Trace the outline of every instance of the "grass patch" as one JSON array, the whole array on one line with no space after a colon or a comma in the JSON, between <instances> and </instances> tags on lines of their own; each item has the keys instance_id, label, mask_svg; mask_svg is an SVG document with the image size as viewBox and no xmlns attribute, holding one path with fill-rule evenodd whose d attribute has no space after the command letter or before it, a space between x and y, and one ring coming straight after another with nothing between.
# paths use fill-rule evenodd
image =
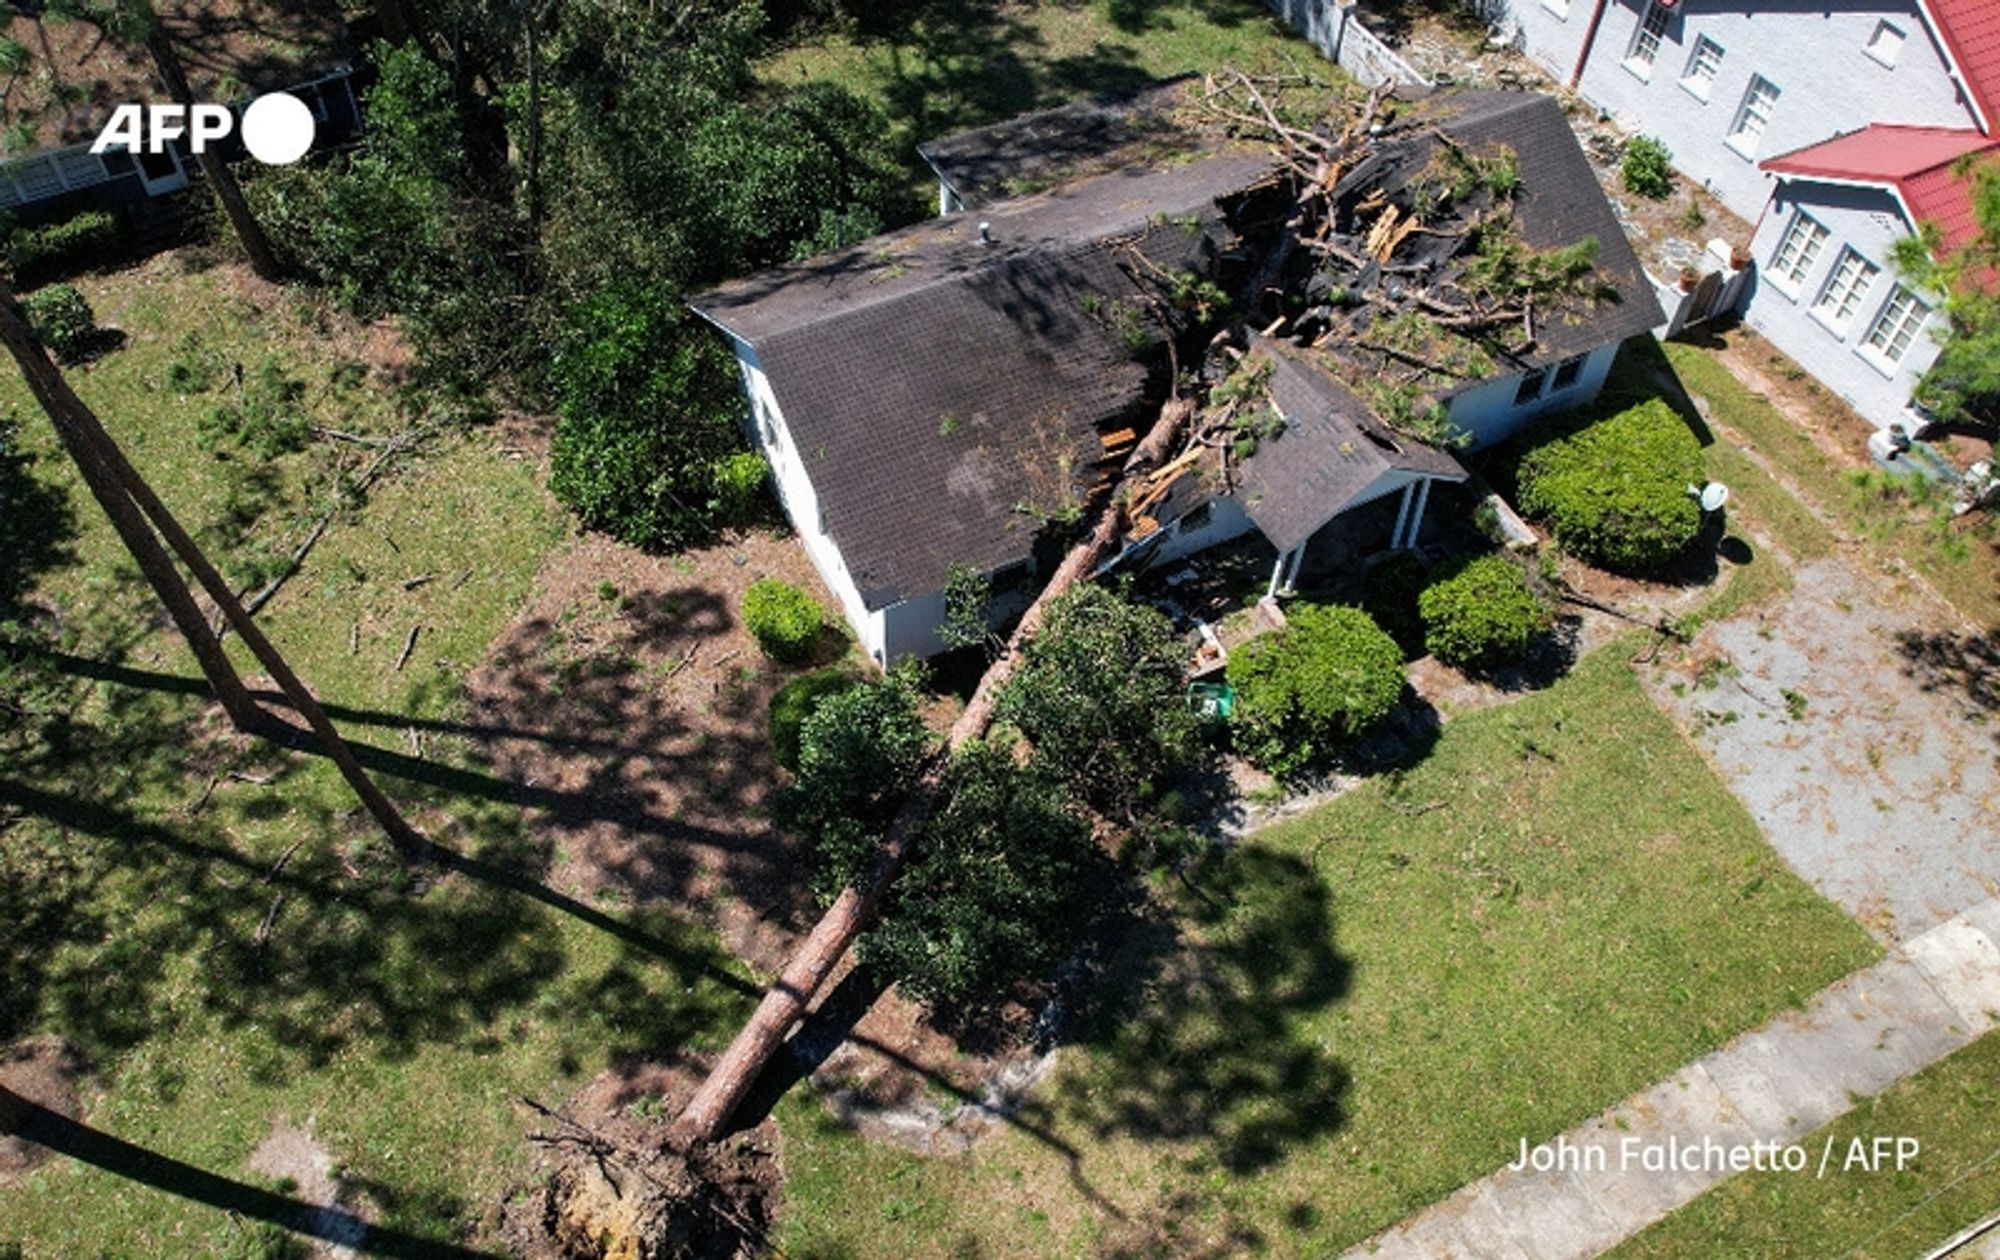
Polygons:
<instances>
[{"instance_id":1,"label":"grass patch","mask_svg":"<svg viewBox=\"0 0 2000 1260\"><path fill-rule=\"evenodd\" d=\"M1828 453L1764 397L1749 390L1710 352L1689 344L1668 343L1664 352L1688 388L1708 400L1717 422L1746 437L1825 512L1851 532L1904 559L1925 576L1961 614L1981 625L2000 624L2000 580L1996 580L1994 526L1990 516L1971 529L1953 524L1940 505L1918 503L1902 493L1883 493L1880 477L1863 477Z\"/></svg>"},{"instance_id":2,"label":"grass patch","mask_svg":"<svg viewBox=\"0 0 2000 1260\"><path fill-rule=\"evenodd\" d=\"M1135 927L1111 969L1122 981L1025 1125L963 1162L925 1161L861 1141L807 1114L786 1115L787 1249L806 1254L1074 1254L1114 1246L1144 1255L1193 1244L1329 1255L1507 1161L1521 1137L1544 1141L1879 956L1865 932L1786 870L1742 809L1642 692L1618 645L1595 654L1547 692L1451 722L1428 758L1406 774L1375 779L1307 816L1257 834L1195 880L1196 892L1162 885L1177 913ZM1140 1222L1171 1221L1170 1232L1131 1237ZM900 1219L850 1205L895 1203ZM1126 1214L1117 1223L1092 1198Z\"/></svg>"},{"instance_id":3,"label":"grass patch","mask_svg":"<svg viewBox=\"0 0 2000 1260\"><path fill-rule=\"evenodd\" d=\"M1832 1142L1833 1159L1823 1179L1810 1174L1748 1173L1736 1176L1607 1254L1613 1260L1719 1255L1747 1257L1820 1256L1863 1260L1914 1257L1986 1215L2000 1199L2000 1142L1990 1121L2000 1102L2000 1034L1989 1034L1876 1097L1802 1141L1816 1167L1820 1153ZM1868 1142L1879 1136L1909 1136L1923 1144L1917 1162L1903 1171L1841 1171L1840 1164L1855 1139Z\"/></svg>"},{"instance_id":4,"label":"grass patch","mask_svg":"<svg viewBox=\"0 0 2000 1260\"><path fill-rule=\"evenodd\" d=\"M60 613L51 675L66 716L34 739L7 729L0 790L0 1045L29 1032L61 1033L93 1060L90 1126L231 1181L254 1183L243 1162L280 1116L305 1126L382 1209L385 1226L425 1239L469 1238L523 1164L519 1093L556 1102L618 1055L711 1046L747 1013L746 984L708 934L666 913L584 905L542 884L552 846L524 826L513 786L490 777L458 731L460 681L517 611L565 525L524 462L503 458L483 432L438 437L337 515L323 542L259 620L372 762L385 789L468 864L431 884L411 880L323 759L214 736L203 726L204 688L177 636L157 628L156 605L17 380L0 381L0 406L16 413L38 495L69 506L34 593ZM193 440L203 410L235 387L232 365L273 361L300 383L308 423L374 438L406 423L390 381L357 364L364 332L286 304L259 308L224 270L184 276L167 263L83 282L92 302L129 342L71 379L227 572L271 548L287 554L330 496L332 478L376 449L320 439L276 458L216 457ZM239 1255L257 1222L61 1157L0 1196L0 1241L33 1254ZM410 624L424 627L407 666L393 667Z\"/></svg>"},{"instance_id":5,"label":"grass patch","mask_svg":"<svg viewBox=\"0 0 2000 1260\"><path fill-rule=\"evenodd\" d=\"M802 42L763 58L758 71L766 83L776 85L823 81L839 84L879 103L893 120L897 150L908 155L913 191L927 203L935 200L935 178L913 154L916 143L1103 92L1131 89L1175 74L1237 68L1253 74L1309 73L1335 84L1346 76L1255 0L1196 0L1155 4L1124 0L1094 0L1088 3L1035 5L935 3Z\"/></svg>"}]
</instances>

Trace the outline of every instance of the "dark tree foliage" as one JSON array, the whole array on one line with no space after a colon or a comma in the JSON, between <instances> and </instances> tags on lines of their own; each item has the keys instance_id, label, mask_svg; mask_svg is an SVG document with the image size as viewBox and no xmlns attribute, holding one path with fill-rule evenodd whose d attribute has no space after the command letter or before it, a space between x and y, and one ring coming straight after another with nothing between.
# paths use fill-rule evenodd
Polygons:
<instances>
[{"instance_id":1,"label":"dark tree foliage","mask_svg":"<svg viewBox=\"0 0 2000 1260\"><path fill-rule=\"evenodd\" d=\"M1017 725L1033 744L1035 763L1109 817L1128 822L1172 780L1190 770L1204 751L1197 721L1184 699L1187 650L1164 614L1096 584L1082 584L1052 603L1044 627L1027 643L1021 667L1001 697L996 715Z\"/></svg>"},{"instance_id":2,"label":"dark tree foliage","mask_svg":"<svg viewBox=\"0 0 2000 1260\"><path fill-rule=\"evenodd\" d=\"M633 283L603 291L576 309L563 333L550 373L559 412L551 448L550 490L586 524L647 548L672 549L704 541L717 526L741 518L763 483L766 471L762 458L743 449L740 428L744 404L729 354L718 339L700 333L672 294Z\"/></svg>"},{"instance_id":3,"label":"dark tree foliage","mask_svg":"<svg viewBox=\"0 0 2000 1260\"><path fill-rule=\"evenodd\" d=\"M866 872L886 827L915 783L935 739L918 716L919 694L915 677L905 670L822 699L800 727L797 778L778 794L774 810L779 823L803 839L812 857L812 886L822 902L830 902Z\"/></svg>"},{"instance_id":4,"label":"dark tree foliage","mask_svg":"<svg viewBox=\"0 0 2000 1260\"><path fill-rule=\"evenodd\" d=\"M1088 910L1104 860L1085 821L1069 805L1059 784L1032 768L1023 768L1005 746L976 742L961 748L948 775L945 802L925 825L917 852L898 883L894 905L858 947L861 960L890 976L911 995L921 999L957 1001L995 997L1013 982L1037 977L1075 948L1090 923Z\"/></svg>"},{"instance_id":5,"label":"dark tree foliage","mask_svg":"<svg viewBox=\"0 0 2000 1260\"><path fill-rule=\"evenodd\" d=\"M802 674L788 682L773 695L769 711L768 728L774 757L780 765L794 773L798 772L802 728L806 720L816 712L827 698L862 685L862 680L843 667L835 666Z\"/></svg>"},{"instance_id":6,"label":"dark tree foliage","mask_svg":"<svg viewBox=\"0 0 2000 1260\"><path fill-rule=\"evenodd\" d=\"M1402 649L1364 612L1352 607L1297 604L1286 609L1288 628L1250 641L1230 657L1226 676L1238 695L1232 721L1238 749L1260 766L1278 776L1294 775L1309 768L1382 721L1394 710L1405 682Z\"/></svg>"}]
</instances>

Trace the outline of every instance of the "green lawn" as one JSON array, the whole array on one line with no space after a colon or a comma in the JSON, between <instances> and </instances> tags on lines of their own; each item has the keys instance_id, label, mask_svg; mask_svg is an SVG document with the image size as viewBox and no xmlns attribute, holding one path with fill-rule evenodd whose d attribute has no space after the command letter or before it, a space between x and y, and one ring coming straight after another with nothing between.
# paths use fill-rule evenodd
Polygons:
<instances>
[{"instance_id":1,"label":"green lawn","mask_svg":"<svg viewBox=\"0 0 2000 1260\"><path fill-rule=\"evenodd\" d=\"M712 1045L744 1015L749 998L735 965L707 934L667 914L579 904L541 886L550 847L525 829L509 788L485 776L456 733L458 682L515 614L565 527L526 462L505 458L482 431L440 434L338 516L309 563L260 618L356 741L382 749L383 785L473 863L428 886L413 885L324 760L204 733L200 683L177 637L158 628L154 601L49 438L47 423L11 372L0 380L0 406L17 417L46 538L38 591L60 614L50 682L69 718L35 741L7 733L0 773L0 1045L35 1031L62 1033L90 1055L88 1123L102 1132L236 1183L259 1184L243 1163L279 1117L306 1126L382 1209L385 1227L424 1238L467 1237L523 1169L520 1093L557 1103L618 1054ZM389 381L355 376L355 330L283 295L260 307L228 270L185 275L169 260L81 283L104 322L124 329L128 344L71 378L172 507L239 573L265 553L287 554L323 508L334 476L378 449L324 440L275 460L204 450L194 439L201 415L235 393L229 363L280 362L315 424L377 438L407 425ZM0 1197L0 1254L16 1243L29 1255L263 1255L256 1222L197 1201L185 1171L153 1169L168 1186L58 1158ZM210 387L183 397L166 384L191 328L224 366ZM409 758L406 726L429 726L422 760ZM406 667L394 663L411 623L424 630Z\"/></svg>"},{"instance_id":2,"label":"green lawn","mask_svg":"<svg viewBox=\"0 0 2000 1260\"><path fill-rule=\"evenodd\" d=\"M1923 1254L1962 1228L1984 1218L2000 1204L2000 1139L1991 1120L2000 1109L2000 1035L1989 1034L1802 1140L1815 1169L1830 1140L1834 1154L1826 1174L1748 1173L1736 1176L1608 1254L1611 1260L1673 1260L1692 1255L1724 1255L1745 1260L1898 1260ZM1918 1158L1903 1171L1840 1167L1857 1139L1867 1144L1879 1137L1910 1137L1922 1144Z\"/></svg>"},{"instance_id":3,"label":"green lawn","mask_svg":"<svg viewBox=\"0 0 2000 1260\"><path fill-rule=\"evenodd\" d=\"M1549 691L1452 721L1428 757L1406 774L1373 780L1312 814L1258 834L1196 880L1197 893L1160 889L1179 913L1140 927L1113 963L1118 999L1101 1011L1023 1125L961 1161L922 1160L858 1140L796 1101L784 1115L789 1179L785 1246L809 1256L1157 1253L1184 1246L1328 1256L1508 1160L1521 1136L1537 1142L1582 1120L1878 956L1866 933L1785 870L1739 805L1642 693L1617 644L1595 654Z\"/></svg>"},{"instance_id":4,"label":"green lawn","mask_svg":"<svg viewBox=\"0 0 2000 1260\"><path fill-rule=\"evenodd\" d=\"M775 52L762 60L759 74L770 85L823 81L837 83L881 104L894 124L897 151L908 155L914 186L926 204L935 200L935 182L913 153L916 143L1101 92L1123 90L1176 74L1239 69L1255 74L1307 73L1330 83L1345 83L1345 76L1255 0L1083 0L1077 3L1019 4L979 0L967 4L934 3L834 34L823 34Z\"/></svg>"},{"instance_id":5,"label":"green lawn","mask_svg":"<svg viewBox=\"0 0 2000 1260\"><path fill-rule=\"evenodd\" d=\"M1894 484L1878 474L1863 481L1829 454L1762 395L1749 390L1709 351L1691 344L1669 343L1665 352L1686 388L1709 402L1718 423L1739 434L1847 531L1867 541L1869 546L1903 558L1926 577L1961 614L1981 625L2000 625L2000 573L1992 518L1973 528L1953 527L1939 506L1919 507L1899 493L1882 493L1884 486ZM1802 559L1826 547L1825 541L1791 543ZM1826 532L1815 523L1792 529L1794 539Z\"/></svg>"}]
</instances>

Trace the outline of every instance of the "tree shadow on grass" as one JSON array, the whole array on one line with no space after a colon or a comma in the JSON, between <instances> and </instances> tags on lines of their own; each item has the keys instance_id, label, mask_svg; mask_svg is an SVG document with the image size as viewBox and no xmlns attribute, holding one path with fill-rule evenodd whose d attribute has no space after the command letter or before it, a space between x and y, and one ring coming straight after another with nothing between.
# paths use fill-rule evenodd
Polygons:
<instances>
[{"instance_id":1,"label":"tree shadow on grass","mask_svg":"<svg viewBox=\"0 0 2000 1260\"><path fill-rule=\"evenodd\" d=\"M218 1175L63 1116L0 1086L0 1132L11 1133L127 1180L237 1215L268 1222L327 1243L358 1246L365 1255L417 1260L473 1260L488 1254L450 1243L427 1239L387 1227L376 1227L340 1209L313 1204Z\"/></svg>"},{"instance_id":2,"label":"tree shadow on grass","mask_svg":"<svg viewBox=\"0 0 2000 1260\"><path fill-rule=\"evenodd\" d=\"M15 441L17 424L10 418L0 418L0 623L21 616L22 602L41 574L73 560L73 546L79 532L73 504L63 487L34 474L36 455L17 452Z\"/></svg>"},{"instance_id":3,"label":"tree shadow on grass","mask_svg":"<svg viewBox=\"0 0 2000 1260\"><path fill-rule=\"evenodd\" d=\"M1170 1145L1189 1166L1240 1176L1262 1171L1299 1147L1337 1131L1344 1123L1349 1074L1302 1025L1344 999L1352 985L1353 963L1335 948L1330 891L1305 860L1249 843L1215 856L1192 883L1175 916L1158 907L1140 912L1130 923L1105 975L1104 997L1078 1038L1094 1053L1077 1086L1027 1111L1046 1110L1080 1123L1103 1140L1122 1137Z\"/></svg>"}]
</instances>

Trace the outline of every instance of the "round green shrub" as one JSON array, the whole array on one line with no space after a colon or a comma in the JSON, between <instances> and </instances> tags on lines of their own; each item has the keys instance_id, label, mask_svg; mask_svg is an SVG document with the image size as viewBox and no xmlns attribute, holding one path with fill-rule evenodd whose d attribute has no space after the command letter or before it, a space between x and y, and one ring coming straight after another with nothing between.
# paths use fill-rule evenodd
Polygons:
<instances>
[{"instance_id":1,"label":"round green shrub","mask_svg":"<svg viewBox=\"0 0 2000 1260\"><path fill-rule=\"evenodd\" d=\"M804 590L785 582L769 578L756 581L747 588L742 599L742 613L746 627L766 654L779 661L794 662L806 659L818 641L823 625L821 608Z\"/></svg>"},{"instance_id":2,"label":"round green shrub","mask_svg":"<svg viewBox=\"0 0 2000 1260\"><path fill-rule=\"evenodd\" d=\"M772 698L769 715L769 734L775 757L782 766L794 772L799 769L800 734L803 724L828 697L839 694L860 685L861 680L840 667L831 667L803 674L786 683Z\"/></svg>"},{"instance_id":3,"label":"round green shrub","mask_svg":"<svg viewBox=\"0 0 2000 1260\"><path fill-rule=\"evenodd\" d=\"M48 285L22 300L23 311L36 335L63 362L74 362L87 357L99 334L94 315L86 300L74 286L67 284Z\"/></svg>"},{"instance_id":4,"label":"round green shrub","mask_svg":"<svg viewBox=\"0 0 2000 1260\"><path fill-rule=\"evenodd\" d=\"M1700 508L1686 488L1705 479L1699 442L1667 403L1655 399L1549 436L1529 449L1518 466L1522 510L1546 523L1561 546L1586 562L1619 572L1641 574L1659 570L1678 558L1700 533Z\"/></svg>"},{"instance_id":5,"label":"round green shrub","mask_svg":"<svg viewBox=\"0 0 2000 1260\"><path fill-rule=\"evenodd\" d=\"M1671 152L1664 143L1653 137L1637 136L1627 144L1620 166L1621 179L1626 191L1655 200L1666 198L1672 187Z\"/></svg>"},{"instance_id":6,"label":"round green shrub","mask_svg":"<svg viewBox=\"0 0 2000 1260\"><path fill-rule=\"evenodd\" d=\"M1256 764L1281 777L1296 774L1379 723L1394 710L1405 682L1402 649L1364 612L1352 607L1299 604L1287 610L1288 628L1254 640L1230 656L1226 677L1237 693L1232 725L1238 748Z\"/></svg>"},{"instance_id":7,"label":"round green shrub","mask_svg":"<svg viewBox=\"0 0 2000 1260\"><path fill-rule=\"evenodd\" d=\"M1458 563L1422 592L1417 603L1425 626L1425 644L1433 656L1451 666L1479 669L1519 660L1554 623L1554 600L1532 581L1522 566L1500 555L1486 555Z\"/></svg>"}]
</instances>

